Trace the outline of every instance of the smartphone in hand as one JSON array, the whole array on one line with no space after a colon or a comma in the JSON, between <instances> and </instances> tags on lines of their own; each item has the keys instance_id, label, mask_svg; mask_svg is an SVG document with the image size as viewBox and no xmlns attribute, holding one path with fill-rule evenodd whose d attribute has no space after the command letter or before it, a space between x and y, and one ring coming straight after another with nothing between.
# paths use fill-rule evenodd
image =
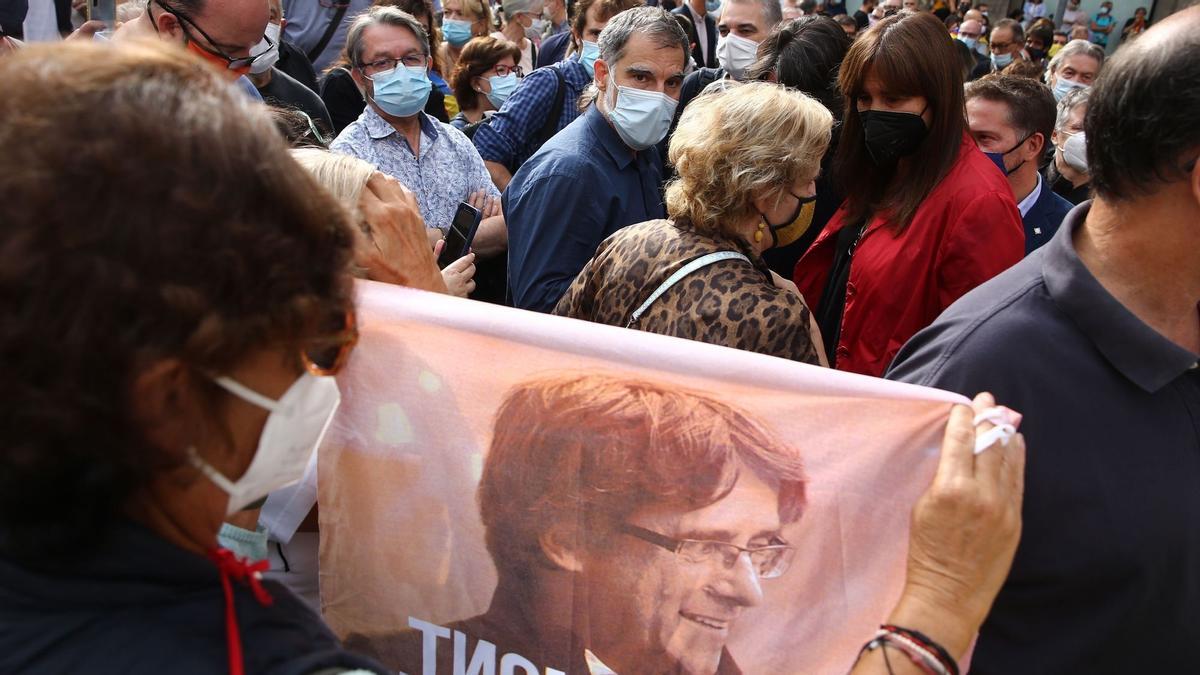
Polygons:
<instances>
[{"instance_id":1,"label":"smartphone in hand","mask_svg":"<svg viewBox=\"0 0 1200 675\"><path fill-rule=\"evenodd\" d=\"M482 215L480 211L466 202L461 202L458 206L455 216L450 227L446 232L443 247L438 259L438 268L443 269L452 263L468 253L481 220Z\"/></svg>"},{"instance_id":2,"label":"smartphone in hand","mask_svg":"<svg viewBox=\"0 0 1200 675\"><path fill-rule=\"evenodd\" d=\"M103 21L106 25L106 31L111 33L115 28L115 12L117 0L87 0L87 20Z\"/></svg>"}]
</instances>

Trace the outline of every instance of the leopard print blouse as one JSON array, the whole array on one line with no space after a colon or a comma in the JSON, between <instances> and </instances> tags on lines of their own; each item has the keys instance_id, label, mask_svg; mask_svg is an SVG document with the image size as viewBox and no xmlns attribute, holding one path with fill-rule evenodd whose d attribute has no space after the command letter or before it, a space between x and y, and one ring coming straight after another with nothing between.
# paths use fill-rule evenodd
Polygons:
<instances>
[{"instance_id":1,"label":"leopard print blouse","mask_svg":"<svg viewBox=\"0 0 1200 675\"><path fill-rule=\"evenodd\" d=\"M800 295L774 286L767 264L741 241L699 233L685 224L659 219L623 228L605 240L556 306L554 314L625 327L634 311L673 273L692 259L718 251L739 251L753 262L738 259L724 260L695 271L668 290L642 316L634 327L642 330L762 353L817 365L820 360L810 334L810 312Z\"/></svg>"}]
</instances>

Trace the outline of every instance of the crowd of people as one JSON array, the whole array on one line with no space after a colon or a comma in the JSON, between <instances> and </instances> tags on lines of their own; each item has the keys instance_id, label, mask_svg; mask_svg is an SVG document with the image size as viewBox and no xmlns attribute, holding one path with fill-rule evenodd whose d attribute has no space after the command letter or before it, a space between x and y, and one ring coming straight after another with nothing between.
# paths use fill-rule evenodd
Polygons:
<instances>
[{"instance_id":1,"label":"crowd of people","mask_svg":"<svg viewBox=\"0 0 1200 675\"><path fill-rule=\"evenodd\" d=\"M258 514L267 493L299 478L339 398L334 376L355 346L354 277L693 340L976 396L974 408L956 407L946 430L937 477L913 512L908 582L888 624L904 629L866 642L852 673L954 673L976 637L972 673L1189 672L1200 637L1200 134L1200 7L1151 20L1142 7L1120 29L1106 0L1096 15L1030 0L1001 19L973 0L866 0L860 5L804 0L129 0L100 21L93 1L21 0L0 10L0 347L11 366L0 462L0 672L385 672L381 664L338 643L315 610L316 539L266 531ZM1024 413L1023 437L975 456L974 438L993 427L996 401ZM464 207L479 218L469 251L438 263Z\"/></svg>"}]
</instances>

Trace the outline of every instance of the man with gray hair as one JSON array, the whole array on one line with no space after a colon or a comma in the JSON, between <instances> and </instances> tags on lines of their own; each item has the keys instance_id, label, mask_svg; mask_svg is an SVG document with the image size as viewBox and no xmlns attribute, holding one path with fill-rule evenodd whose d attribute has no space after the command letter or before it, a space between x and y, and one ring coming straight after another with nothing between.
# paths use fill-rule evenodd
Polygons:
<instances>
[{"instance_id":1,"label":"man with gray hair","mask_svg":"<svg viewBox=\"0 0 1200 675\"><path fill-rule=\"evenodd\" d=\"M1047 76L1047 83L1051 88L1056 101L1061 101L1067 93L1073 89L1090 87L1099 74L1105 60L1105 53L1102 48L1085 40L1074 40L1067 43L1050 61Z\"/></svg>"},{"instance_id":2,"label":"man with gray hair","mask_svg":"<svg viewBox=\"0 0 1200 675\"><path fill-rule=\"evenodd\" d=\"M368 161L415 193L426 226L446 233L461 202L471 202L484 215L472 247L481 258L496 255L504 251L506 237L503 217L499 213L499 194L473 145L462 132L423 113L432 86L427 74L431 51L425 29L413 16L391 6L376 6L356 18L347 32L346 52L350 62L352 77L368 104L359 118L346 127L332 144L330 150Z\"/></svg>"},{"instance_id":3,"label":"man with gray hair","mask_svg":"<svg viewBox=\"0 0 1200 675\"><path fill-rule=\"evenodd\" d=\"M1058 104L1055 126L1051 136L1053 155L1044 172L1044 179L1053 191L1071 203L1076 205L1090 198L1090 181L1086 153L1086 135L1084 131L1084 122L1091 88L1077 88L1068 92Z\"/></svg>"},{"instance_id":4,"label":"man with gray hair","mask_svg":"<svg viewBox=\"0 0 1200 675\"><path fill-rule=\"evenodd\" d=\"M658 7L641 7L625 11L610 20L598 38L600 55L594 65L594 87L599 91L594 105L554 137L521 167L504 193L503 208L509 226L509 290L515 306L549 313L604 239L624 226L666 217L660 190L663 166L654 146L665 137L675 111L688 59L688 40L683 30L671 15Z\"/></svg>"}]
</instances>

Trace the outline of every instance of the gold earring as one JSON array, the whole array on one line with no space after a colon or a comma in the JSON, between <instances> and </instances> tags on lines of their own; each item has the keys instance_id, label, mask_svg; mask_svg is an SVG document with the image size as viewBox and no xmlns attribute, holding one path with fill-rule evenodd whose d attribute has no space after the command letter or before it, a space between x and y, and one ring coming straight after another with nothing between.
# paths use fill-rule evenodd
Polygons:
<instances>
[{"instance_id":1,"label":"gold earring","mask_svg":"<svg viewBox=\"0 0 1200 675\"><path fill-rule=\"evenodd\" d=\"M754 235L754 239L756 243L760 243L764 235L765 223L761 222L758 224L758 228Z\"/></svg>"}]
</instances>

